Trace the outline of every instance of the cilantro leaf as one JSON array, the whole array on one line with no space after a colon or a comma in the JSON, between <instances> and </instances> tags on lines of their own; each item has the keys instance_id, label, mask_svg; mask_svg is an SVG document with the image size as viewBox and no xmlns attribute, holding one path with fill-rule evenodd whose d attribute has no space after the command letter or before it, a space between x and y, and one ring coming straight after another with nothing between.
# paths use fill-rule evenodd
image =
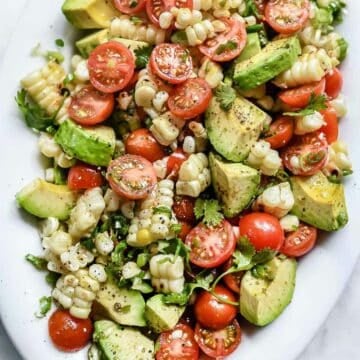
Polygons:
<instances>
[{"instance_id":1,"label":"cilantro leaf","mask_svg":"<svg viewBox=\"0 0 360 360\"><path fill-rule=\"evenodd\" d=\"M41 318L45 317L45 316L51 308L52 301L52 297L51 296L49 297L44 296L39 299L39 301L40 309L38 313L34 313L37 318Z\"/></svg>"},{"instance_id":2,"label":"cilantro leaf","mask_svg":"<svg viewBox=\"0 0 360 360\"><path fill-rule=\"evenodd\" d=\"M180 238L176 238L168 241L168 245L161 250L161 253L166 254L174 254L175 256L179 256L183 258L185 263L185 265L189 270L190 268L190 249Z\"/></svg>"},{"instance_id":3,"label":"cilantro leaf","mask_svg":"<svg viewBox=\"0 0 360 360\"><path fill-rule=\"evenodd\" d=\"M242 236L239 240L239 249L244 256L248 257L252 257L254 256L256 252L255 248L250 241L246 236Z\"/></svg>"},{"instance_id":4,"label":"cilantro leaf","mask_svg":"<svg viewBox=\"0 0 360 360\"><path fill-rule=\"evenodd\" d=\"M56 46L60 47L64 47L65 44L63 39L59 38L55 40L55 42Z\"/></svg>"},{"instance_id":5,"label":"cilantro leaf","mask_svg":"<svg viewBox=\"0 0 360 360\"><path fill-rule=\"evenodd\" d=\"M228 40L226 43L220 44L217 48L215 52L218 56L219 55L227 51L235 50L236 49L238 45L235 41L231 40Z\"/></svg>"},{"instance_id":6,"label":"cilantro leaf","mask_svg":"<svg viewBox=\"0 0 360 360\"><path fill-rule=\"evenodd\" d=\"M262 264L267 262L273 259L277 252L269 248L265 248L257 252L256 253L252 258L252 262L255 264Z\"/></svg>"},{"instance_id":7,"label":"cilantro leaf","mask_svg":"<svg viewBox=\"0 0 360 360\"><path fill-rule=\"evenodd\" d=\"M254 16L258 18L261 18L261 16L258 11L258 9L254 1L255 0L245 0L245 6L246 4L245 11L241 14L243 17Z\"/></svg>"},{"instance_id":8,"label":"cilantro leaf","mask_svg":"<svg viewBox=\"0 0 360 360\"><path fill-rule=\"evenodd\" d=\"M46 270L47 268L47 260L46 260L43 258L35 256L31 254L27 254L25 257L26 260L30 263L38 270Z\"/></svg>"},{"instance_id":9,"label":"cilantro leaf","mask_svg":"<svg viewBox=\"0 0 360 360\"><path fill-rule=\"evenodd\" d=\"M255 265L251 270L252 275L257 278L260 279L262 279L270 281L274 279L274 275L272 271L265 265Z\"/></svg>"},{"instance_id":10,"label":"cilantro leaf","mask_svg":"<svg viewBox=\"0 0 360 360\"><path fill-rule=\"evenodd\" d=\"M217 88L215 92L215 95L220 104L221 109L228 111L231 107L236 98L236 93L234 89L229 85L224 84L220 84Z\"/></svg>"},{"instance_id":11,"label":"cilantro leaf","mask_svg":"<svg viewBox=\"0 0 360 360\"><path fill-rule=\"evenodd\" d=\"M305 116L313 114L317 111L325 110L327 107L326 103L327 99L325 95L317 95L313 93L312 92L309 102L309 104L304 108L295 112L285 112L284 115L291 116Z\"/></svg>"},{"instance_id":12,"label":"cilantro leaf","mask_svg":"<svg viewBox=\"0 0 360 360\"><path fill-rule=\"evenodd\" d=\"M172 212L170 208L166 206L158 206L154 208L153 211L154 214L163 214L167 215L171 220L172 214Z\"/></svg>"},{"instance_id":13,"label":"cilantro leaf","mask_svg":"<svg viewBox=\"0 0 360 360\"><path fill-rule=\"evenodd\" d=\"M195 201L194 213L197 220L203 219L203 223L208 226L216 226L220 224L224 217L221 211L221 207L218 201L213 199L200 199L200 198Z\"/></svg>"},{"instance_id":14,"label":"cilantro leaf","mask_svg":"<svg viewBox=\"0 0 360 360\"><path fill-rule=\"evenodd\" d=\"M149 61L152 50L152 47L150 46L144 46L139 48L134 50L134 51L136 58L135 64L137 69L141 69L146 67Z\"/></svg>"}]
</instances>

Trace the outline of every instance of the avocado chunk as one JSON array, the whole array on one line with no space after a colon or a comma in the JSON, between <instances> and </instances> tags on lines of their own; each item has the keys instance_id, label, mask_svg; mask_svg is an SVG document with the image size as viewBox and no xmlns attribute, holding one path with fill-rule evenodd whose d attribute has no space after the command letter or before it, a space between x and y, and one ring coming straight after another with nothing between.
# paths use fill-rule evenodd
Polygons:
<instances>
[{"instance_id":1,"label":"avocado chunk","mask_svg":"<svg viewBox=\"0 0 360 360\"><path fill-rule=\"evenodd\" d=\"M291 211L294 214L301 220L322 230L329 231L334 231L344 226L348 221L348 216L347 212L343 185L339 184L331 183L323 173L320 171L314 175L307 177L293 176L290 179L295 200L295 203Z\"/></svg>"},{"instance_id":2,"label":"avocado chunk","mask_svg":"<svg viewBox=\"0 0 360 360\"><path fill-rule=\"evenodd\" d=\"M140 292L135 290L129 290L125 288L120 288L108 280L106 283L102 284L93 304L93 314L102 316L110 319L121 325L138 326L145 326L146 323L144 315L145 307L145 302Z\"/></svg>"},{"instance_id":3,"label":"avocado chunk","mask_svg":"<svg viewBox=\"0 0 360 360\"><path fill-rule=\"evenodd\" d=\"M80 29L96 29L107 28L110 24L112 18L120 16L121 14L113 5L113 0L65 0L65 1L62 7L62 11L65 16L70 23L74 26Z\"/></svg>"},{"instance_id":4,"label":"avocado chunk","mask_svg":"<svg viewBox=\"0 0 360 360\"><path fill-rule=\"evenodd\" d=\"M205 125L209 139L211 143L218 153L228 160L239 162L244 160L247 156L251 147L258 139L263 129L264 124L269 116L251 102L240 96L238 96L233 103L231 109L227 111L222 110L219 103L215 97L213 97L206 112Z\"/></svg>"},{"instance_id":5,"label":"avocado chunk","mask_svg":"<svg viewBox=\"0 0 360 360\"><path fill-rule=\"evenodd\" d=\"M99 346L102 353L102 359L107 360L154 360L154 342L145 336L139 331L132 328L120 326L108 320L95 321L93 339Z\"/></svg>"},{"instance_id":6,"label":"avocado chunk","mask_svg":"<svg viewBox=\"0 0 360 360\"><path fill-rule=\"evenodd\" d=\"M235 65L236 64L240 62L244 61L254 56L261 51L261 46L259 37L258 33L249 33L251 34L247 34L247 39L246 44L240 55L234 60Z\"/></svg>"},{"instance_id":7,"label":"avocado chunk","mask_svg":"<svg viewBox=\"0 0 360 360\"><path fill-rule=\"evenodd\" d=\"M239 163L233 163L227 162L214 155L213 153L210 153L209 158L210 167L212 182L217 197L223 205L223 209L225 217L232 217L236 215L246 208L256 194L258 188L260 183L260 173L255 169Z\"/></svg>"},{"instance_id":8,"label":"avocado chunk","mask_svg":"<svg viewBox=\"0 0 360 360\"><path fill-rule=\"evenodd\" d=\"M76 192L71 191L66 185L56 185L45 181L41 179L35 179L34 181L27 185L17 193L16 198L18 204L29 213L40 218L45 218L52 217L57 218L60 220L65 220L69 217L71 210L76 205L77 196Z\"/></svg>"},{"instance_id":9,"label":"avocado chunk","mask_svg":"<svg viewBox=\"0 0 360 360\"><path fill-rule=\"evenodd\" d=\"M238 63L235 67L233 80L241 90L248 90L254 88L272 79L282 72L290 68L297 59L301 51L300 43L297 37L295 36L269 42L259 53L244 61Z\"/></svg>"},{"instance_id":10,"label":"avocado chunk","mask_svg":"<svg viewBox=\"0 0 360 360\"><path fill-rule=\"evenodd\" d=\"M163 294L157 294L147 300L145 310L145 316L148 322L148 324L155 332L160 333L174 328L177 323L185 310L185 306L179 306L175 305L165 304L162 300Z\"/></svg>"},{"instance_id":11,"label":"avocado chunk","mask_svg":"<svg viewBox=\"0 0 360 360\"><path fill-rule=\"evenodd\" d=\"M241 281L240 294L240 312L250 323L260 326L264 326L275 320L285 309L292 299L295 286L296 272L297 263L294 259L280 257L276 257L266 264L271 270L273 276L273 280L268 280L257 278L253 276L251 270L247 271Z\"/></svg>"},{"instance_id":12,"label":"avocado chunk","mask_svg":"<svg viewBox=\"0 0 360 360\"><path fill-rule=\"evenodd\" d=\"M55 140L63 149L67 154L92 165L101 166L107 166L112 158L115 148L115 142L116 140L114 131L111 127L99 125L100 126L87 127L81 126L76 124L70 120L65 120L60 126L55 135Z\"/></svg>"}]
</instances>

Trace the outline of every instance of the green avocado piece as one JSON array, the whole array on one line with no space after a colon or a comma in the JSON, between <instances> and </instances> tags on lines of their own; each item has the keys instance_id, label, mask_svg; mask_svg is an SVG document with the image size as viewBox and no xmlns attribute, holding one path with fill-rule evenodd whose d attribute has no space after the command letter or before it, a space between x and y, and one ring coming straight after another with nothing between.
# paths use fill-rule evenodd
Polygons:
<instances>
[{"instance_id":1,"label":"green avocado piece","mask_svg":"<svg viewBox=\"0 0 360 360\"><path fill-rule=\"evenodd\" d=\"M56 185L45 181L41 179L35 179L34 181L27 185L17 193L16 198L18 204L24 209L31 214L41 218L45 218L52 217L57 218L60 220L66 220L69 216L72 208L75 206L77 198L77 193L72 191L65 185Z\"/></svg>"},{"instance_id":2,"label":"green avocado piece","mask_svg":"<svg viewBox=\"0 0 360 360\"><path fill-rule=\"evenodd\" d=\"M216 194L223 206L224 215L230 218L236 215L246 208L251 201L256 195L256 193L260 184L260 173L255 169L239 163L232 163L224 161L219 157L210 152L209 160L212 182Z\"/></svg>"},{"instance_id":3,"label":"green avocado piece","mask_svg":"<svg viewBox=\"0 0 360 360\"><path fill-rule=\"evenodd\" d=\"M273 276L273 280L269 280L253 277L251 270L247 271L243 277L241 282L240 293L240 314L253 324L260 326L264 326L275 320L285 309L292 299L295 286L296 272L297 265L295 259L274 257L267 265L271 270Z\"/></svg>"},{"instance_id":4,"label":"green avocado piece","mask_svg":"<svg viewBox=\"0 0 360 360\"><path fill-rule=\"evenodd\" d=\"M148 322L148 324L155 332L160 333L174 328L177 323L185 310L185 306L181 306L165 304L162 300L163 294L157 294L147 300L145 310L145 316Z\"/></svg>"},{"instance_id":5,"label":"green avocado piece","mask_svg":"<svg viewBox=\"0 0 360 360\"><path fill-rule=\"evenodd\" d=\"M97 293L96 298L93 304L93 314L105 317L110 319L121 325L138 326L145 326L146 323L144 315L145 307L145 302L140 292L135 290L131 290L124 288L120 288L109 281L101 285L100 289Z\"/></svg>"},{"instance_id":6,"label":"green avocado piece","mask_svg":"<svg viewBox=\"0 0 360 360\"><path fill-rule=\"evenodd\" d=\"M249 33L251 34L247 34L247 39L246 44L240 55L234 60L235 65L236 64L240 62L244 61L254 56L261 51L261 46L259 37L258 33Z\"/></svg>"},{"instance_id":7,"label":"green avocado piece","mask_svg":"<svg viewBox=\"0 0 360 360\"><path fill-rule=\"evenodd\" d=\"M239 95L233 103L231 109L227 111L222 110L219 103L215 97L213 97L206 112L205 124L209 139L215 150L228 160L236 162L242 162L247 156L251 147L258 139L263 129L264 124L269 116L254 104Z\"/></svg>"},{"instance_id":8,"label":"green avocado piece","mask_svg":"<svg viewBox=\"0 0 360 360\"><path fill-rule=\"evenodd\" d=\"M102 359L107 360L154 360L154 342L145 336L139 331L133 328L120 326L108 320L95 321L93 339L98 345L102 353Z\"/></svg>"},{"instance_id":9,"label":"green avocado piece","mask_svg":"<svg viewBox=\"0 0 360 360\"><path fill-rule=\"evenodd\" d=\"M314 175L306 177L294 176L290 178L293 193L295 199L295 203L291 211L294 214L301 220L322 230L329 231L334 231L346 225L348 221L348 216L347 212L343 185L339 184L331 183L323 173L320 171Z\"/></svg>"},{"instance_id":10,"label":"green avocado piece","mask_svg":"<svg viewBox=\"0 0 360 360\"><path fill-rule=\"evenodd\" d=\"M297 59L301 51L300 43L297 37L294 36L269 42L259 53L244 61L238 63L235 67L233 79L239 88L243 90L248 90L256 87L272 79L282 72L290 68Z\"/></svg>"},{"instance_id":11,"label":"green avocado piece","mask_svg":"<svg viewBox=\"0 0 360 360\"><path fill-rule=\"evenodd\" d=\"M109 27L111 19L118 17L122 14L114 7L112 0L65 0L62 7L62 11L65 16L70 23L77 28L82 29L98 29L105 28Z\"/></svg>"},{"instance_id":12,"label":"green avocado piece","mask_svg":"<svg viewBox=\"0 0 360 360\"><path fill-rule=\"evenodd\" d=\"M65 120L60 126L55 135L55 140L63 149L67 154L92 165L101 166L107 166L111 159L114 153L116 139L114 130L111 127L99 125L100 126L87 127L81 126L76 124L70 120Z\"/></svg>"}]
</instances>

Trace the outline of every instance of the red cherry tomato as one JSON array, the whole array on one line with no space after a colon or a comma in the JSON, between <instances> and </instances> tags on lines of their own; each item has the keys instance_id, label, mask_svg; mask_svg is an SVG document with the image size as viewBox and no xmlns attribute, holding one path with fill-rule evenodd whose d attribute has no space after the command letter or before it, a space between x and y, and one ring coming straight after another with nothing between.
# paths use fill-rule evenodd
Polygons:
<instances>
[{"instance_id":1,"label":"red cherry tomato","mask_svg":"<svg viewBox=\"0 0 360 360\"><path fill-rule=\"evenodd\" d=\"M190 223L194 223L195 221L194 208L195 203L195 199L191 197L187 196L177 196L173 205L172 208L178 220L181 220Z\"/></svg>"},{"instance_id":2,"label":"red cherry tomato","mask_svg":"<svg viewBox=\"0 0 360 360\"><path fill-rule=\"evenodd\" d=\"M158 349L155 356L156 360L197 360L199 357L199 347L194 338L194 333L190 326L180 323L173 329L168 331L162 332L157 342L157 347Z\"/></svg>"},{"instance_id":3,"label":"red cherry tomato","mask_svg":"<svg viewBox=\"0 0 360 360\"><path fill-rule=\"evenodd\" d=\"M281 116L274 121L270 126L269 131L267 135L264 140L270 143L270 144L273 149L277 149L283 147L289 143L293 135L294 131L294 123L292 118L287 116Z\"/></svg>"},{"instance_id":4,"label":"red cherry tomato","mask_svg":"<svg viewBox=\"0 0 360 360\"><path fill-rule=\"evenodd\" d=\"M314 132L302 136L298 136L293 143L282 151L281 156L285 167L295 175L305 176L309 176L314 174L323 168L327 161L328 157L328 144L325 135L319 132Z\"/></svg>"},{"instance_id":5,"label":"red cherry tomato","mask_svg":"<svg viewBox=\"0 0 360 360\"><path fill-rule=\"evenodd\" d=\"M115 41L110 41L96 47L91 53L88 60L88 64L90 80L93 86L100 91L107 93L112 93L121 90L126 87L133 77L135 66L135 60L133 55L127 47L119 42Z\"/></svg>"},{"instance_id":6,"label":"red cherry tomato","mask_svg":"<svg viewBox=\"0 0 360 360\"><path fill-rule=\"evenodd\" d=\"M192 59L187 49L178 44L162 43L164 44L157 45L152 52L150 58L150 65L152 70L154 74L158 76L162 79L170 83L174 84L178 84L183 82L191 76L193 67L192 63Z\"/></svg>"},{"instance_id":7,"label":"red cherry tomato","mask_svg":"<svg viewBox=\"0 0 360 360\"><path fill-rule=\"evenodd\" d=\"M170 155L167 164L167 175L171 174L176 177L182 164L188 157L188 155L183 152L182 149L178 148L177 150Z\"/></svg>"},{"instance_id":8,"label":"red cherry tomato","mask_svg":"<svg viewBox=\"0 0 360 360\"><path fill-rule=\"evenodd\" d=\"M140 12L144 9L146 2L146 0L114 0L114 4L117 9L121 12L125 14L130 14L128 15L136 14Z\"/></svg>"},{"instance_id":9,"label":"red cherry tomato","mask_svg":"<svg viewBox=\"0 0 360 360\"><path fill-rule=\"evenodd\" d=\"M278 251L281 247L284 241L284 232L280 225L279 220L275 216L265 213L258 212L254 212L244 216L240 219L239 224L240 233L242 236L246 236L253 245L256 250L261 250L265 248L269 248Z\"/></svg>"},{"instance_id":10,"label":"red cherry tomato","mask_svg":"<svg viewBox=\"0 0 360 360\"><path fill-rule=\"evenodd\" d=\"M334 142L338 139L338 135L339 131L338 121L335 109L330 105L328 105L327 109L320 111L323 116L324 120L326 124L318 130L324 134L327 140L328 144L330 144Z\"/></svg>"},{"instance_id":11,"label":"red cherry tomato","mask_svg":"<svg viewBox=\"0 0 360 360\"><path fill-rule=\"evenodd\" d=\"M66 310L56 310L49 319L48 325L48 329L51 340L58 349L68 352L73 352L81 349L90 341L93 330L93 326L90 319L79 319L74 317Z\"/></svg>"},{"instance_id":12,"label":"red cherry tomato","mask_svg":"<svg viewBox=\"0 0 360 360\"><path fill-rule=\"evenodd\" d=\"M325 91L329 98L333 99L337 97L340 93L342 89L343 83L343 78L341 73L339 69L338 68L334 68L331 72L327 74L325 78L326 82L326 84Z\"/></svg>"},{"instance_id":13,"label":"red cherry tomato","mask_svg":"<svg viewBox=\"0 0 360 360\"><path fill-rule=\"evenodd\" d=\"M156 140L148 129L142 128L134 131L128 136L125 143L126 153L134 155L139 155L152 162L161 159L165 157L165 153L162 147Z\"/></svg>"},{"instance_id":14,"label":"red cherry tomato","mask_svg":"<svg viewBox=\"0 0 360 360\"><path fill-rule=\"evenodd\" d=\"M280 252L288 256L293 257L298 257L302 256L306 254L312 250L316 242L317 238L317 229L311 226L304 224L300 224L299 228L295 231L291 233L287 236L283 245Z\"/></svg>"},{"instance_id":15,"label":"red cherry tomato","mask_svg":"<svg viewBox=\"0 0 360 360\"><path fill-rule=\"evenodd\" d=\"M316 83L301 86L293 89L285 90L279 93L279 97L283 102L291 107L296 108L302 108L307 106L311 97L311 94L319 95L324 93L325 89L325 77L323 79Z\"/></svg>"},{"instance_id":16,"label":"red cherry tomato","mask_svg":"<svg viewBox=\"0 0 360 360\"><path fill-rule=\"evenodd\" d=\"M223 219L222 223L215 227L208 227L201 223L191 230L191 232L187 235L185 243L190 249L190 261L197 266L205 268L213 268L223 263L231 257L236 245L236 241L231 224L224 220Z\"/></svg>"},{"instance_id":17,"label":"red cherry tomato","mask_svg":"<svg viewBox=\"0 0 360 360\"><path fill-rule=\"evenodd\" d=\"M240 54L246 44L247 36L245 25L246 24L231 18L220 18L220 20L226 25L226 29L214 38L210 38L201 45L199 47L200 52L214 61L219 62L226 62L232 60Z\"/></svg>"},{"instance_id":18,"label":"red cherry tomato","mask_svg":"<svg viewBox=\"0 0 360 360\"><path fill-rule=\"evenodd\" d=\"M210 329L217 330L222 329L231 323L235 318L237 314L238 310L236 306L228 304L219 300L213 295L207 291L202 291L197 297L194 307L194 311L197 321L203 326ZM220 285L217 285L214 290L215 293L226 301L236 302L237 300L234 294L226 288Z\"/></svg>"},{"instance_id":19,"label":"red cherry tomato","mask_svg":"<svg viewBox=\"0 0 360 360\"><path fill-rule=\"evenodd\" d=\"M179 221L179 222L181 226L181 230L178 236L184 243L186 239L186 237L192 229L193 228L191 224L188 223L183 221Z\"/></svg>"},{"instance_id":20,"label":"red cherry tomato","mask_svg":"<svg viewBox=\"0 0 360 360\"><path fill-rule=\"evenodd\" d=\"M231 290L236 293L240 293L241 280L244 274L243 270L238 272L234 273L233 273L226 275L225 275L223 279L227 287ZM224 267L224 272L229 269L232 265L233 262L231 257L226 263Z\"/></svg>"},{"instance_id":21,"label":"red cherry tomato","mask_svg":"<svg viewBox=\"0 0 360 360\"><path fill-rule=\"evenodd\" d=\"M201 326L198 322L196 325L195 330L195 339L198 344L200 348L206 355L212 357L210 358L222 359L222 357L226 356L234 352L239 345L241 341L241 330L239 324L235 318L232 323L223 329L219 330L211 330Z\"/></svg>"},{"instance_id":22,"label":"red cherry tomato","mask_svg":"<svg viewBox=\"0 0 360 360\"><path fill-rule=\"evenodd\" d=\"M93 166L88 165L79 163L71 167L69 171L68 176L67 182L68 186L71 190L77 190L88 189L101 186L104 180L100 170Z\"/></svg>"},{"instance_id":23,"label":"red cherry tomato","mask_svg":"<svg viewBox=\"0 0 360 360\"><path fill-rule=\"evenodd\" d=\"M203 113L207 108L209 104L212 97L212 92L210 87L208 83L204 80L200 78L193 79L188 79L183 83L177 86L174 90L170 95L168 102L168 106L172 114L176 116L186 120L194 118L199 115Z\"/></svg>"},{"instance_id":24,"label":"red cherry tomato","mask_svg":"<svg viewBox=\"0 0 360 360\"><path fill-rule=\"evenodd\" d=\"M265 10L265 18L267 22L276 32L284 34L291 34L300 30L305 24L309 16L309 11L310 5L308 0L270 0L267 4Z\"/></svg>"},{"instance_id":25,"label":"red cherry tomato","mask_svg":"<svg viewBox=\"0 0 360 360\"><path fill-rule=\"evenodd\" d=\"M128 155L121 156L111 161L108 167L106 176L113 191L119 195L129 199L142 199L148 196L148 195L152 190L157 181L156 173L151 163L146 159L140 156L127 154Z\"/></svg>"},{"instance_id":26,"label":"red cherry tomato","mask_svg":"<svg viewBox=\"0 0 360 360\"><path fill-rule=\"evenodd\" d=\"M152 23L158 27L160 27L159 22L159 18L161 14L162 13L166 11L170 11L171 8L175 6L175 1L173 0L147 0L146 3L146 12L149 19Z\"/></svg>"},{"instance_id":27,"label":"red cherry tomato","mask_svg":"<svg viewBox=\"0 0 360 360\"><path fill-rule=\"evenodd\" d=\"M92 125L97 124L106 120L112 113L114 109L115 103L113 94L106 94L97 90L93 86L89 85L82 88L77 92L71 96L71 101L68 110L70 118L82 125Z\"/></svg>"}]
</instances>

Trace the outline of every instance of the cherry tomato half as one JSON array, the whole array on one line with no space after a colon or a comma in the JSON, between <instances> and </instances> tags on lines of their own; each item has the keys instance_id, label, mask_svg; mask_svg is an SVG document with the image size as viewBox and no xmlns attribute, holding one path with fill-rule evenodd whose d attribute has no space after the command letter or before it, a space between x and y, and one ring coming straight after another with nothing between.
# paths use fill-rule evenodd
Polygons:
<instances>
[{"instance_id":1,"label":"cherry tomato half","mask_svg":"<svg viewBox=\"0 0 360 360\"><path fill-rule=\"evenodd\" d=\"M197 266L205 268L213 268L223 263L231 257L236 245L236 241L231 224L224 220L223 219L222 223L215 227L208 227L201 223L198 225L187 235L185 243L190 249L190 261Z\"/></svg>"},{"instance_id":2,"label":"cherry tomato half","mask_svg":"<svg viewBox=\"0 0 360 360\"><path fill-rule=\"evenodd\" d=\"M140 156L127 154L128 155L121 156L111 161L108 167L106 176L113 191L119 195L129 199L142 199L148 196L148 195L152 190L157 181L156 173L151 163L146 159Z\"/></svg>"},{"instance_id":3,"label":"cherry tomato half","mask_svg":"<svg viewBox=\"0 0 360 360\"><path fill-rule=\"evenodd\" d=\"M155 356L156 360L197 360L199 357L199 347L194 338L194 333L190 326L180 323L173 329L168 331L162 332L160 336L157 341L157 345L158 349Z\"/></svg>"},{"instance_id":4,"label":"cherry tomato half","mask_svg":"<svg viewBox=\"0 0 360 360\"><path fill-rule=\"evenodd\" d=\"M166 11L170 11L171 8L175 6L175 1L173 0L147 0L146 3L146 12L149 19L152 23L158 27L160 27L159 22L159 18L162 13Z\"/></svg>"},{"instance_id":5,"label":"cherry tomato half","mask_svg":"<svg viewBox=\"0 0 360 360\"><path fill-rule=\"evenodd\" d=\"M135 67L135 60L133 55L129 49L124 45L116 41L110 41L96 47L91 53L88 60L88 64L90 80L93 86L100 91L107 93L112 93L121 90L127 86L133 76Z\"/></svg>"},{"instance_id":6,"label":"cherry tomato half","mask_svg":"<svg viewBox=\"0 0 360 360\"><path fill-rule=\"evenodd\" d=\"M232 323L227 326L223 329L219 330L211 330L203 327L198 323L196 324L195 331L195 339L199 346L202 351L207 355L213 358L217 359L230 354L234 352L239 345L241 341L241 330L239 324L235 318Z\"/></svg>"},{"instance_id":7,"label":"cherry tomato half","mask_svg":"<svg viewBox=\"0 0 360 360\"><path fill-rule=\"evenodd\" d=\"M68 352L73 352L82 348L90 341L93 330L93 326L90 319L79 319L74 317L66 310L56 310L49 319L48 325L48 329L51 340L58 349Z\"/></svg>"},{"instance_id":8,"label":"cherry tomato half","mask_svg":"<svg viewBox=\"0 0 360 360\"><path fill-rule=\"evenodd\" d=\"M125 143L126 153L141 156L150 161L153 162L162 158L165 157L165 153L162 147L156 140L152 134L148 129L142 128L134 131L127 137Z\"/></svg>"},{"instance_id":9,"label":"cherry tomato half","mask_svg":"<svg viewBox=\"0 0 360 360\"><path fill-rule=\"evenodd\" d=\"M270 143L270 144L273 149L277 149L283 147L288 144L292 137L294 132L294 123L292 118L287 116L281 116L271 123L268 133L264 140Z\"/></svg>"},{"instance_id":10,"label":"cherry tomato half","mask_svg":"<svg viewBox=\"0 0 360 360\"><path fill-rule=\"evenodd\" d=\"M208 83L203 79L199 78L189 79L183 83L177 86L171 94L168 101L168 106L172 114L176 116L186 120L194 118L199 115L203 113L207 108L209 104L212 97L212 92L210 87Z\"/></svg>"},{"instance_id":11,"label":"cherry tomato half","mask_svg":"<svg viewBox=\"0 0 360 360\"><path fill-rule=\"evenodd\" d=\"M326 84L325 91L329 98L333 99L337 97L340 93L342 89L343 83L343 78L341 73L339 69L338 68L334 68L331 72L327 74L325 78L326 82Z\"/></svg>"},{"instance_id":12,"label":"cherry tomato half","mask_svg":"<svg viewBox=\"0 0 360 360\"><path fill-rule=\"evenodd\" d=\"M182 83L191 76L193 67L192 63L192 59L187 49L178 44L163 43L156 46L152 52L150 58L150 65L153 73L169 83L176 84Z\"/></svg>"},{"instance_id":13,"label":"cherry tomato half","mask_svg":"<svg viewBox=\"0 0 360 360\"><path fill-rule=\"evenodd\" d=\"M101 186L104 180L100 170L93 166L79 163L71 167L69 171L68 176L67 182L68 186L71 190L77 190L88 189Z\"/></svg>"},{"instance_id":14,"label":"cherry tomato half","mask_svg":"<svg viewBox=\"0 0 360 360\"><path fill-rule=\"evenodd\" d=\"M306 254L312 250L316 242L317 238L317 229L311 226L304 224L300 224L299 228L295 231L286 236L285 242L280 250L280 252L288 256L293 257L298 257L302 256Z\"/></svg>"},{"instance_id":15,"label":"cherry tomato half","mask_svg":"<svg viewBox=\"0 0 360 360\"><path fill-rule=\"evenodd\" d=\"M309 16L309 11L310 5L308 0L270 0L267 4L265 10L265 17L268 24L277 32L283 34L291 34L301 29L305 24Z\"/></svg>"},{"instance_id":16,"label":"cherry tomato half","mask_svg":"<svg viewBox=\"0 0 360 360\"><path fill-rule=\"evenodd\" d=\"M236 293L240 293L241 280L244 274L243 270L238 272L229 274L224 276L223 278L224 282L229 289ZM224 267L224 272L229 269L232 265L232 258L230 258L226 263Z\"/></svg>"},{"instance_id":17,"label":"cherry tomato half","mask_svg":"<svg viewBox=\"0 0 360 360\"><path fill-rule=\"evenodd\" d=\"M181 148L178 148L177 150L170 155L168 160L167 163L167 175L172 174L173 177L176 177L182 164L188 157L188 155L183 152Z\"/></svg>"},{"instance_id":18,"label":"cherry tomato half","mask_svg":"<svg viewBox=\"0 0 360 360\"><path fill-rule=\"evenodd\" d=\"M237 314L238 310L236 306L228 304L219 300L213 295L209 292L204 290L205 291L200 292L196 299L194 307L194 311L197 321L203 326L210 329L217 330L221 329L225 327L231 323L235 318ZM236 302L237 300L234 294L226 288L220 285L217 285L214 290L217 295L227 301Z\"/></svg>"},{"instance_id":19,"label":"cherry tomato half","mask_svg":"<svg viewBox=\"0 0 360 360\"><path fill-rule=\"evenodd\" d=\"M132 15L132 14L136 14L140 12L144 9L146 4L146 0L114 0L114 4L117 9L122 13Z\"/></svg>"},{"instance_id":20,"label":"cherry tomato half","mask_svg":"<svg viewBox=\"0 0 360 360\"><path fill-rule=\"evenodd\" d=\"M334 142L338 139L339 129L337 115L335 110L329 103L327 109L320 111L323 116L324 120L326 124L318 130L324 134L327 140L328 144L330 144Z\"/></svg>"},{"instance_id":21,"label":"cherry tomato half","mask_svg":"<svg viewBox=\"0 0 360 360\"><path fill-rule=\"evenodd\" d=\"M275 216L265 213L258 212L254 212L244 216L240 219L239 224L240 233L242 236L246 236L253 245L256 250L261 250L265 248L269 248L278 251L281 247L284 241L284 232L280 225L279 220Z\"/></svg>"},{"instance_id":22,"label":"cherry tomato half","mask_svg":"<svg viewBox=\"0 0 360 360\"><path fill-rule=\"evenodd\" d=\"M179 221L179 222L181 226L181 230L178 236L184 243L186 239L186 237L192 229L193 227L192 225L188 223L183 221Z\"/></svg>"},{"instance_id":23,"label":"cherry tomato half","mask_svg":"<svg viewBox=\"0 0 360 360\"><path fill-rule=\"evenodd\" d=\"M195 199L191 197L187 196L177 196L172 207L177 219L180 220L190 223L194 223L195 221L194 208L195 203Z\"/></svg>"}]
</instances>

